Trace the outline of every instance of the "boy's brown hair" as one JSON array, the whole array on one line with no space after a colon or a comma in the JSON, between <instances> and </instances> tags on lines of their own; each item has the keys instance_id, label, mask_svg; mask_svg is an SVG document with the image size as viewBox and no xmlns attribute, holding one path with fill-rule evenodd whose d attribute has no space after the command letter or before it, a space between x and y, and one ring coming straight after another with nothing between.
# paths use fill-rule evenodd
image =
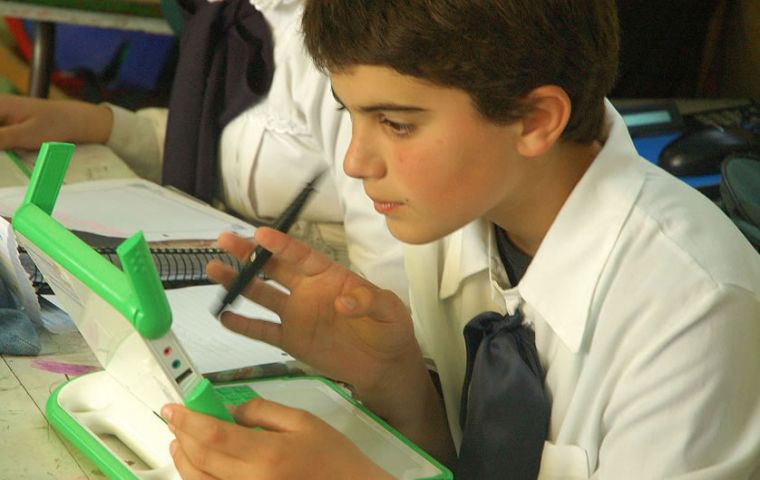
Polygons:
<instances>
[{"instance_id":1,"label":"boy's brown hair","mask_svg":"<svg viewBox=\"0 0 760 480\"><path fill-rule=\"evenodd\" d=\"M356 65L384 66L441 86L457 88L468 92L481 116L496 123L508 123L522 117L532 107L524 101L527 93L542 85L558 85L566 91L572 103L572 113L562 139L586 144L601 137L604 123L604 98L610 91L616 78L618 61L618 24L615 0L307 0L302 22L306 46L319 68L336 71Z\"/></svg>"}]
</instances>

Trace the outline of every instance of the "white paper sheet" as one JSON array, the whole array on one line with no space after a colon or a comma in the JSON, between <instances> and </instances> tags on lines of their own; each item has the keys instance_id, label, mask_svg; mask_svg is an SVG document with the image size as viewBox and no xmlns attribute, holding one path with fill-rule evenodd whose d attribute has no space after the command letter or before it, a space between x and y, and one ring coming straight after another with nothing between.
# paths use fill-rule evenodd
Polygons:
<instances>
[{"instance_id":1,"label":"white paper sheet","mask_svg":"<svg viewBox=\"0 0 760 480\"><path fill-rule=\"evenodd\" d=\"M199 240L215 240L222 231L233 231L243 236L252 236L255 229L252 225L172 190L142 179L118 179L96 181L64 185L51 215L69 229L90 232L110 237L127 238L140 229L148 242ZM23 200L26 187L0 188L0 215L10 217Z\"/></svg>"},{"instance_id":2,"label":"white paper sheet","mask_svg":"<svg viewBox=\"0 0 760 480\"><path fill-rule=\"evenodd\" d=\"M216 285L207 285L168 290L166 292L172 311L173 318L172 329L182 345L201 373L207 373L240 369L257 365L294 361L293 357L281 350L264 343L232 332L225 328L210 312L217 304L223 292L223 287ZM277 315L252 302L241 298L232 306L232 311L246 316L279 322Z\"/></svg>"}]
</instances>

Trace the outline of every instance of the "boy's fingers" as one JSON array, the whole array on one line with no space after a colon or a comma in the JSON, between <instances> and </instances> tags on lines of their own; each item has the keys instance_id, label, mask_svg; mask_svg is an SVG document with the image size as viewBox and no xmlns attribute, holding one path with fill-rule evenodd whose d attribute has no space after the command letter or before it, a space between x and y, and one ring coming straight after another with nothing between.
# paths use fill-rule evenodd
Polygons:
<instances>
[{"instance_id":1,"label":"boy's fingers","mask_svg":"<svg viewBox=\"0 0 760 480\"><path fill-rule=\"evenodd\" d=\"M234 268L217 259L211 259L206 266L206 272L210 280L221 285L228 286L237 277L238 273Z\"/></svg>"},{"instance_id":2,"label":"boy's fingers","mask_svg":"<svg viewBox=\"0 0 760 480\"><path fill-rule=\"evenodd\" d=\"M287 301L287 293L283 289L276 287L269 283L259 278L254 278L246 287L241 294L249 299L266 308L275 312L279 312L283 302ZM213 260L207 266L207 272L209 279L224 286L228 290L239 274L233 269L219 261Z\"/></svg>"},{"instance_id":3,"label":"boy's fingers","mask_svg":"<svg viewBox=\"0 0 760 480\"><path fill-rule=\"evenodd\" d=\"M277 432L287 432L303 430L314 424L316 417L306 411L285 406L281 404L269 401L259 397L251 400L237 407L233 412L236 422L240 425L246 425L252 427L258 426L270 431Z\"/></svg>"},{"instance_id":4,"label":"boy's fingers","mask_svg":"<svg viewBox=\"0 0 760 480\"><path fill-rule=\"evenodd\" d=\"M230 330L236 332L254 339L259 340L276 347L281 348L282 340L282 334L281 325L270 321L254 319L242 316L230 311L227 311L222 314L221 319L222 324Z\"/></svg>"},{"instance_id":5,"label":"boy's fingers","mask_svg":"<svg viewBox=\"0 0 760 480\"><path fill-rule=\"evenodd\" d=\"M163 406L160 413L172 429L175 435L189 435L202 444L218 446L220 451L231 452L242 447L239 443L241 430L248 431L247 427L220 420L214 417L193 411L182 405L172 403Z\"/></svg>"},{"instance_id":6,"label":"boy's fingers","mask_svg":"<svg viewBox=\"0 0 760 480\"><path fill-rule=\"evenodd\" d=\"M171 454L176 468L183 480L216 480L216 478L198 470L192 463L177 440L174 440L170 446Z\"/></svg>"},{"instance_id":7,"label":"boy's fingers","mask_svg":"<svg viewBox=\"0 0 760 480\"><path fill-rule=\"evenodd\" d=\"M255 250L256 244L231 232L223 232L218 238L217 243L219 247L223 249L242 262L244 265L250 261L252 253ZM290 283L296 274L292 267L285 265L277 258L270 258L266 263L262 271L272 278L275 278L282 284ZM226 269L212 265L217 265L223 262L212 260L206 268L210 278L218 283L228 285L238 275L233 269ZM297 245L301 246L308 251L312 250L294 239L293 241ZM293 240L286 235L275 231L282 239ZM266 227L260 227L257 231L261 229L266 229Z\"/></svg>"},{"instance_id":8,"label":"boy's fingers","mask_svg":"<svg viewBox=\"0 0 760 480\"><path fill-rule=\"evenodd\" d=\"M263 420L250 423L246 421L246 417L236 415L235 425L206 415L190 411L182 405L168 404L161 409L161 416L167 419L179 444L173 455L177 459L182 459L177 453L181 448L184 455L194 467L218 478L240 478L241 473L246 471L246 463L250 464L251 458L273 448L282 448L281 435L273 432L265 425L276 426L271 421L265 424ZM263 415L284 416L291 410L298 416L298 411L268 401L261 398L255 398L250 401L255 406L263 403L265 407L274 405L274 409L264 408ZM260 426L265 429L250 428Z\"/></svg>"},{"instance_id":9,"label":"boy's fingers","mask_svg":"<svg viewBox=\"0 0 760 480\"><path fill-rule=\"evenodd\" d=\"M327 269L333 262L327 257L303 243L276 230L264 226L256 230L255 240L257 244L270 251L276 256L276 262L269 262L266 271L271 277L287 287L289 279L292 275L294 270L306 275L314 275Z\"/></svg>"},{"instance_id":10,"label":"boy's fingers","mask_svg":"<svg viewBox=\"0 0 760 480\"><path fill-rule=\"evenodd\" d=\"M175 450L174 456L180 451L187 461L188 469L191 473L191 478L196 478L204 480L213 479L234 478L246 469L246 465L234 454L241 449L245 449L244 437L240 438L229 436L230 440L223 443L219 443L207 437L196 437L195 432L187 432L176 429L176 436L179 447ZM187 475L183 474L181 478L185 479Z\"/></svg>"},{"instance_id":11,"label":"boy's fingers","mask_svg":"<svg viewBox=\"0 0 760 480\"><path fill-rule=\"evenodd\" d=\"M245 297L251 300L257 304L271 311L279 314L282 310L284 304L288 301L289 295L285 290L261 279L254 279L246 288L243 293Z\"/></svg>"},{"instance_id":12,"label":"boy's fingers","mask_svg":"<svg viewBox=\"0 0 760 480\"><path fill-rule=\"evenodd\" d=\"M250 450L253 446L251 439L259 435L246 427L230 423L202 414L190 411L186 408L176 404L170 404L163 407L160 414L169 422L178 441L173 457L181 462L187 461L187 468L189 472L200 471L213 476L197 478L231 478L245 469L236 452Z\"/></svg>"},{"instance_id":13,"label":"boy's fingers","mask_svg":"<svg viewBox=\"0 0 760 480\"><path fill-rule=\"evenodd\" d=\"M247 239L231 232L222 232L217 239L217 243L219 247L226 251L239 260L245 262L249 260L251 255L255 248L250 239Z\"/></svg>"}]
</instances>

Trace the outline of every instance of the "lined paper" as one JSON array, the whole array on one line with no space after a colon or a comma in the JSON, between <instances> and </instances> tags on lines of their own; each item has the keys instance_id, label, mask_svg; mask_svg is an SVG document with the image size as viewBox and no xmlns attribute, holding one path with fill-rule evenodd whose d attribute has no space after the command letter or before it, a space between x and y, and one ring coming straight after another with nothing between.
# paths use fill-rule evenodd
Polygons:
<instances>
[{"instance_id":1,"label":"lined paper","mask_svg":"<svg viewBox=\"0 0 760 480\"><path fill-rule=\"evenodd\" d=\"M201 373L207 373L241 369L257 365L294 361L293 357L281 350L259 341L232 332L225 328L210 312L217 304L224 291L220 285L209 285L167 290L166 293L172 310L173 318L172 329L182 345ZM279 322L279 316L246 299L240 298L230 309L236 313L256 318Z\"/></svg>"}]
</instances>

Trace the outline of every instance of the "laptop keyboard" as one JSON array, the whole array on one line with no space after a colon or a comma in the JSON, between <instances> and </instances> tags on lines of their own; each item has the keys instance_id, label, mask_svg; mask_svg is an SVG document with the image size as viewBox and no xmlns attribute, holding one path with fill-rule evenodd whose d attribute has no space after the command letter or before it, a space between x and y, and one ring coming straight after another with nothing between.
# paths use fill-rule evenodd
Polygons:
<instances>
[{"instance_id":1,"label":"laptop keyboard","mask_svg":"<svg viewBox=\"0 0 760 480\"><path fill-rule=\"evenodd\" d=\"M216 391L221 395L225 404L238 405L246 402L258 396L254 390L247 386L241 385L243 386L216 387Z\"/></svg>"}]
</instances>

